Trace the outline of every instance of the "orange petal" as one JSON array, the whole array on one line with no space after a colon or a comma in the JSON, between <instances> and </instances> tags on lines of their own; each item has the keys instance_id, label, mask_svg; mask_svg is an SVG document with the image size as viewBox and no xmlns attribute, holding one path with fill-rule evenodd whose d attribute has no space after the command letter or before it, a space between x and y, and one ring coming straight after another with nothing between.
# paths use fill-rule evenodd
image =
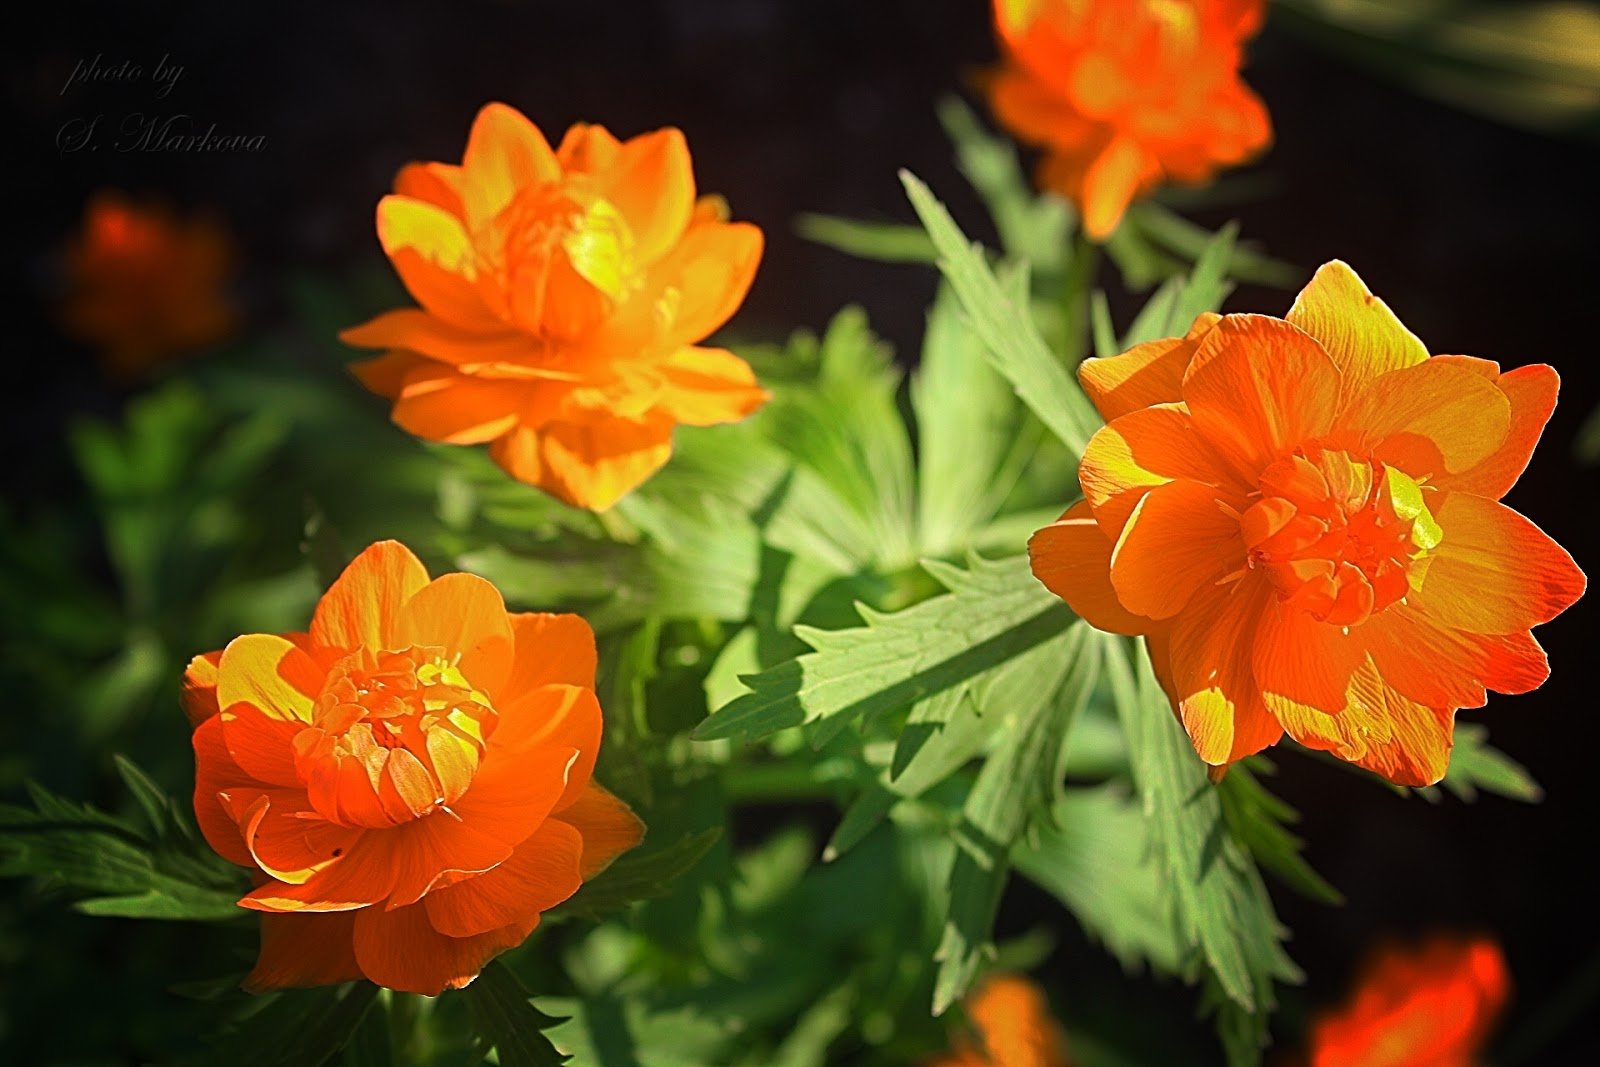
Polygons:
<instances>
[{"instance_id":1,"label":"orange petal","mask_svg":"<svg viewBox=\"0 0 1600 1067\"><path fill-rule=\"evenodd\" d=\"M306 727L302 721L272 717L252 704L240 701L225 707L217 718L222 730L222 739L232 759L253 778L261 782L284 787L294 787L300 785L300 776L294 762L293 747L295 739Z\"/></svg>"},{"instance_id":2,"label":"orange petal","mask_svg":"<svg viewBox=\"0 0 1600 1067\"><path fill-rule=\"evenodd\" d=\"M589 782L602 739L603 719L599 704L592 690L568 685L547 685L531 690L501 710L498 726L490 739L484 762L470 792L480 800L501 788L507 777L529 774L522 768L525 761L536 755L548 760L548 754L578 753L570 762L561 761L564 783L548 812L572 803Z\"/></svg>"},{"instance_id":3,"label":"orange petal","mask_svg":"<svg viewBox=\"0 0 1600 1067\"><path fill-rule=\"evenodd\" d=\"M403 349L454 365L503 362L531 363L541 352L535 340L524 332L507 329L492 331L463 329L424 310L408 308L386 312L363 324L341 331L340 338L344 343L357 347ZM389 390L373 389L391 395L399 391L398 387Z\"/></svg>"},{"instance_id":4,"label":"orange petal","mask_svg":"<svg viewBox=\"0 0 1600 1067\"><path fill-rule=\"evenodd\" d=\"M574 828L582 837L581 875L586 881L609 865L617 856L639 844L645 833L645 825L622 800L591 780L571 804L557 811L551 818Z\"/></svg>"},{"instance_id":5,"label":"orange petal","mask_svg":"<svg viewBox=\"0 0 1600 1067\"><path fill-rule=\"evenodd\" d=\"M1340 369L1348 393L1352 394L1387 372L1422 363L1428 359L1428 351L1421 341L1401 324L1384 302L1372 295L1358 275L1345 263L1335 260L1321 266L1296 299L1285 319L1319 341Z\"/></svg>"},{"instance_id":6,"label":"orange petal","mask_svg":"<svg viewBox=\"0 0 1600 1067\"><path fill-rule=\"evenodd\" d=\"M1474 371L1440 360L1429 361L1382 375L1354 394L1338 422L1340 432L1354 434L1377 458L1396 466L1414 479L1466 471L1496 453L1507 439L1511 409L1507 397L1495 384Z\"/></svg>"},{"instance_id":7,"label":"orange petal","mask_svg":"<svg viewBox=\"0 0 1600 1067\"><path fill-rule=\"evenodd\" d=\"M1445 628L1412 604L1395 604L1363 625L1359 633L1380 673L1394 688L1413 701L1435 707L1475 708L1486 703L1486 687L1502 693L1525 693L1540 686L1549 676L1548 661L1541 647L1527 631L1501 635L1486 635Z\"/></svg>"},{"instance_id":8,"label":"orange petal","mask_svg":"<svg viewBox=\"0 0 1600 1067\"><path fill-rule=\"evenodd\" d=\"M657 365L664 378L664 387L657 405L679 424L702 426L739 421L757 410L770 396L761 388L748 364L732 353L722 349L687 347L678 350Z\"/></svg>"},{"instance_id":9,"label":"orange petal","mask_svg":"<svg viewBox=\"0 0 1600 1067\"><path fill-rule=\"evenodd\" d=\"M1095 433L1088 442L1079 469L1079 479L1087 500L1110 537L1117 537L1145 492L1178 480L1231 489L1222 494L1242 508L1245 488L1197 430L1189 414L1181 405L1162 404L1126 413Z\"/></svg>"},{"instance_id":10,"label":"orange petal","mask_svg":"<svg viewBox=\"0 0 1600 1067\"><path fill-rule=\"evenodd\" d=\"M1556 405L1560 382L1557 372L1547 365L1529 365L1493 377L1498 388L1506 395L1510 408L1510 421L1505 440L1497 450L1479 463L1457 475L1449 475L1435 480L1440 488L1470 493L1498 500L1508 492L1524 471ZM1464 360L1468 357L1436 357L1436 360Z\"/></svg>"},{"instance_id":11,"label":"orange petal","mask_svg":"<svg viewBox=\"0 0 1600 1067\"><path fill-rule=\"evenodd\" d=\"M407 164L396 175L394 192L399 195L431 203L458 217L464 213L462 195L462 168L457 165L433 162Z\"/></svg>"},{"instance_id":12,"label":"orange petal","mask_svg":"<svg viewBox=\"0 0 1600 1067\"><path fill-rule=\"evenodd\" d=\"M256 964L244 980L243 987L252 993L291 988L301 988L358 980L364 977L355 958L353 943L355 915L350 913L293 915L265 914L261 916L260 952Z\"/></svg>"},{"instance_id":13,"label":"orange petal","mask_svg":"<svg viewBox=\"0 0 1600 1067\"><path fill-rule=\"evenodd\" d=\"M529 485L539 486L556 495L561 495L546 487L554 478L547 470L542 457L542 432L531 425L524 424L515 427L503 436L490 443L489 454L492 460L515 479Z\"/></svg>"},{"instance_id":14,"label":"orange petal","mask_svg":"<svg viewBox=\"0 0 1600 1067\"><path fill-rule=\"evenodd\" d=\"M1222 316L1206 311L1196 319L1185 337L1161 339L1142 343L1116 356L1087 359L1078 366L1078 380L1107 423L1136 410L1159 404L1175 404L1182 401L1182 381L1185 372L1199 346L1199 341Z\"/></svg>"},{"instance_id":15,"label":"orange petal","mask_svg":"<svg viewBox=\"0 0 1600 1067\"><path fill-rule=\"evenodd\" d=\"M1129 205L1152 174L1159 174L1159 165L1144 152L1132 138L1118 137L1112 140L1092 162L1085 173L1082 205L1083 225L1087 237L1098 242L1106 240L1119 225Z\"/></svg>"},{"instance_id":16,"label":"orange petal","mask_svg":"<svg viewBox=\"0 0 1600 1067\"><path fill-rule=\"evenodd\" d=\"M1057 522L1038 531L1029 539L1028 548L1033 572L1040 582L1062 599L1081 617L1099 630L1126 635L1139 635L1154 625L1152 621L1129 612L1118 599L1110 579L1111 554L1113 546L1094 518L1086 501L1080 501L1069 508Z\"/></svg>"},{"instance_id":17,"label":"orange petal","mask_svg":"<svg viewBox=\"0 0 1600 1067\"><path fill-rule=\"evenodd\" d=\"M1288 449L1328 432L1338 409L1341 385L1338 369L1319 344L1303 332L1281 320L1255 315L1231 315L1223 317L1204 337L1186 374L1183 389L1196 429L1245 480L1253 484L1264 467Z\"/></svg>"},{"instance_id":18,"label":"orange petal","mask_svg":"<svg viewBox=\"0 0 1600 1067\"><path fill-rule=\"evenodd\" d=\"M594 632L582 617L574 614L514 613L509 618L514 640L514 660L510 676L503 686L509 702L538 687L556 683L593 689L597 665L597 653Z\"/></svg>"},{"instance_id":19,"label":"orange petal","mask_svg":"<svg viewBox=\"0 0 1600 1067\"><path fill-rule=\"evenodd\" d=\"M492 870L429 892L424 900L430 924L441 934L459 938L474 936L515 923L527 922L570 897L583 883L580 871L584 841L573 827L551 819L515 849L509 859Z\"/></svg>"},{"instance_id":20,"label":"orange petal","mask_svg":"<svg viewBox=\"0 0 1600 1067\"><path fill-rule=\"evenodd\" d=\"M1237 511L1224 511L1216 488L1188 481L1177 481L1154 488L1143 496L1122 531L1111 556L1111 582L1121 603L1131 612L1154 619L1165 619L1177 614L1199 589L1246 565L1246 550L1241 538Z\"/></svg>"},{"instance_id":21,"label":"orange petal","mask_svg":"<svg viewBox=\"0 0 1600 1067\"><path fill-rule=\"evenodd\" d=\"M462 221L434 204L391 194L380 200L377 210L377 232L382 246L409 292L429 311L461 327L495 330L504 328L485 305L477 287L476 254Z\"/></svg>"},{"instance_id":22,"label":"orange petal","mask_svg":"<svg viewBox=\"0 0 1600 1067\"><path fill-rule=\"evenodd\" d=\"M1587 579L1567 552L1522 515L1492 500L1464 493L1442 493L1432 511L1444 534L1429 562L1416 599L1418 606L1441 625L1474 633L1505 634L1525 630L1552 619L1572 605L1585 591Z\"/></svg>"},{"instance_id":23,"label":"orange petal","mask_svg":"<svg viewBox=\"0 0 1600 1067\"><path fill-rule=\"evenodd\" d=\"M499 693L511 669L514 638L503 600L498 590L484 578L464 573L451 573L438 578L411 595L398 615L395 632L403 647L414 645L442 647L473 686L493 696Z\"/></svg>"},{"instance_id":24,"label":"orange petal","mask_svg":"<svg viewBox=\"0 0 1600 1067\"><path fill-rule=\"evenodd\" d=\"M514 750L508 744L496 751L491 737L491 749L467 793L452 808L463 820L502 842L509 849L524 841L549 815L563 797L580 755L577 748L556 745L524 746ZM580 722L565 725L549 724L552 739L561 730L576 732Z\"/></svg>"},{"instance_id":25,"label":"orange petal","mask_svg":"<svg viewBox=\"0 0 1600 1067\"><path fill-rule=\"evenodd\" d=\"M1452 743L1454 708L1430 708L1407 698L1387 684L1370 659L1351 677L1346 706L1335 715L1301 704L1281 701L1273 710L1287 732L1305 746L1331 752L1339 758L1371 770L1398 785L1419 786L1434 784L1445 775Z\"/></svg>"},{"instance_id":26,"label":"orange petal","mask_svg":"<svg viewBox=\"0 0 1600 1067\"><path fill-rule=\"evenodd\" d=\"M489 223L510 203L519 190L538 183L553 181L560 177L561 169L543 133L519 111L497 101L482 108L475 119L463 157L461 187L467 217L475 227Z\"/></svg>"},{"instance_id":27,"label":"orange petal","mask_svg":"<svg viewBox=\"0 0 1600 1067\"><path fill-rule=\"evenodd\" d=\"M222 654L221 649L193 657L187 667L182 682L181 699L184 712L191 725L196 726L219 711L217 696L217 670Z\"/></svg>"},{"instance_id":28,"label":"orange petal","mask_svg":"<svg viewBox=\"0 0 1600 1067\"><path fill-rule=\"evenodd\" d=\"M623 215L632 231L639 263L655 262L683 235L695 205L695 187L689 150L680 130L668 128L632 138L621 145L614 162L605 175L602 193Z\"/></svg>"},{"instance_id":29,"label":"orange petal","mask_svg":"<svg viewBox=\"0 0 1600 1067\"><path fill-rule=\"evenodd\" d=\"M438 933L430 924L424 904L391 910L370 907L355 914L353 948L363 974L376 984L399 991L435 996L445 989L461 988L470 983L492 958L526 940L538 923L537 916L527 922L515 924L474 937L454 938Z\"/></svg>"},{"instance_id":30,"label":"orange petal","mask_svg":"<svg viewBox=\"0 0 1600 1067\"><path fill-rule=\"evenodd\" d=\"M1253 673L1254 646L1259 620L1272 593L1266 583L1252 575L1230 584L1203 589L1173 621L1170 639L1170 681L1177 700L1177 712L1201 760L1219 767L1261 750L1281 737L1281 729L1266 708Z\"/></svg>"},{"instance_id":31,"label":"orange petal","mask_svg":"<svg viewBox=\"0 0 1600 1067\"><path fill-rule=\"evenodd\" d=\"M405 351L394 351L375 358L359 361L349 365L349 369L366 388L379 395L391 399L398 396L408 376L417 369L428 366L432 361ZM340 336L345 337L352 331L347 331Z\"/></svg>"},{"instance_id":32,"label":"orange petal","mask_svg":"<svg viewBox=\"0 0 1600 1067\"><path fill-rule=\"evenodd\" d=\"M408 548L393 540L378 542L368 547L350 563L319 601L311 623L310 634L318 644L337 649L350 650L365 647L377 650L395 650L406 646L397 644L397 623L401 608L418 591L428 583L428 575L422 564Z\"/></svg>"},{"instance_id":33,"label":"orange petal","mask_svg":"<svg viewBox=\"0 0 1600 1067\"><path fill-rule=\"evenodd\" d=\"M235 638L224 650L218 664L216 698L219 706L226 709L237 703L248 703L270 719L288 722L310 723L314 698L321 688L326 672L311 656L280 635L252 634Z\"/></svg>"},{"instance_id":34,"label":"orange petal","mask_svg":"<svg viewBox=\"0 0 1600 1067\"><path fill-rule=\"evenodd\" d=\"M214 716L201 722L192 735L196 766L196 782L193 800L196 822L208 844L223 858L242 867L254 867L254 861L237 824L218 794L263 786L240 768L229 753L223 740L221 718Z\"/></svg>"},{"instance_id":35,"label":"orange petal","mask_svg":"<svg viewBox=\"0 0 1600 1067\"><path fill-rule=\"evenodd\" d=\"M1268 709L1277 716L1286 705L1301 705L1326 714L1338 714L1346 707L1352 676L1366 663L1365 626L1345 633L1345 628L1320 622L1296 608L1287 607L1274 596L1268 599L1257 633L1252 668Z\"/></svg>"},{"instance_id":36,"label":"orange petal","mask_svg":"<svg viewBox=\"0 0 1600 1067\"><path fill-rule=\"evenodd\" d=\"M621 143L602 126L581 123L571 125L564 135L556 154L561 165L565 171L591 174L601 173L613 167L621 148Z\"/></svg>"},{"instance_id":37,"label":"orange petal","mask_svg":"<svg viewBox=\"0 0 1600 1067\"><path fill-rule=\"evenodd\" d=\"M407 431L424 439L462 445L479 444L494 440L514 427L532 386L526 383L478 377L457 373L442 364L428 363L408 373L392 411L393 421Z\"/></svg>"},{"instance_id":38,"label":"orange petal","mask_svg":"<svg viewBox=\"0 0 1600 1067\"><path fill-rule=\"evenodd\" d=\"M636 421L597 411L585 414L581 420L546 425L540 437L539 481L535 484L568 503L602 512L665 464L671 454L671 425L663 420Z\"/></svg>"},{"instance_id":39,"label":"orange petal","mask_svg":"<svg viewBox=\"0 0 1600 1067\"><path fill-rule=\"evenodd\" d=\"M765 245L762 231L752 224L707 222L691 227L672 250L650 273L665 289L664 305L670 316L664 335L673 343L687 346L701 341L723 325L740 306L754 278Z\"/></svg>"}]
</instances>

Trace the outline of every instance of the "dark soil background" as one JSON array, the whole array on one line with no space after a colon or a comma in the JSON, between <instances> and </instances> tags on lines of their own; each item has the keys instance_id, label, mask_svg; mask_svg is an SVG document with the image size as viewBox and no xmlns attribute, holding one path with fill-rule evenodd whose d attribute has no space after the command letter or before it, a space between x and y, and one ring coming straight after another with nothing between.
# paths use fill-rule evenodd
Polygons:
<instances>
[{"instance_id":1,"label":"dark soil background","mask_svg":"<svg viewBox=\"0 0 1600 1067\"><path fill-rule=\"evenodd\" d=\"M971 233L986 234L981 208L954 169L932 105L995 56L984 0L638 0L604 3L475 3L441 5L42 4L8 29L8 247L9 291L24 296L6 335L12 402L1 424L14 508L76 491L59 434L76 411L115 412L126 397L102 383L88 354L57 336L48 314L54 249L77 226L85 196L106 185L218 208L237 233L247 261L246 292L257 324L283 314L277 281L309 272L338 274L379 260L371 210L399 165L411 159L458 159L474 111L491 98L518 105L554 139L572 120L598 121L625 135L672 123L686 130L702 189L726 193L737 216L763 226L769 250L739 323L740 334L778 338L797 326L819 327L843 304L860 302L901 353L914 353L935 279L927 269L862 263L798 239L790 222L803 211L911 221L895 172L907 166L929 181ZM1194 216L1208 226L1236 218L1275 254L1308 269L1331 257L1348 260L1433 351L1556 365L1564 377L1563 399L1530 470L1510 499L1593 571L1600 566L1596 500L1600 474L1573 458L1572 440L1600 394L1594 338L1597 146L1521 131L1417 98L1270 26L1252 48L1247 78L1269 104L1278 143L1253 169L1272 189L1251 201ZM1534 1064L1600 1063L1600 915L1590 874L1597 807L1592 790L1600 733L1588 671L1600 601L1592 597L1540 632L1555 673L1543 690L1462 715L1491 725L1495 743L1530 768L1548 791L1543 805L1406 801L1335 769L1285 754L1273 787L1302 811L1312 860L1349 898L1338 910L1277 894L1309 985L1289 995L1286 1034L1309 1007L1336 999L1364 947L1375 938L1443 927L1494 930L1506 945L1518 988L1509 1029L1559 1028ZM206 154L58 152L56 135L69 120L135 114L192 116L196 128L266 138L262 151ZM1114 968L1070 930L1042 976L1118 982ZM1006 900L1004 931L1061 921L1055 905L1021 887ZM100 54L102 66L142 63L144 80L62 88L75 64ZM1283 314L1292 293L1244 287L1228 308ZM148 72L163 58L185 71L168 97L157 99ZM1071 1023L1096 1002L1059 1005ZM9 714L25 714L26 700L8 695Z\"/></svg>"}]
</instances>

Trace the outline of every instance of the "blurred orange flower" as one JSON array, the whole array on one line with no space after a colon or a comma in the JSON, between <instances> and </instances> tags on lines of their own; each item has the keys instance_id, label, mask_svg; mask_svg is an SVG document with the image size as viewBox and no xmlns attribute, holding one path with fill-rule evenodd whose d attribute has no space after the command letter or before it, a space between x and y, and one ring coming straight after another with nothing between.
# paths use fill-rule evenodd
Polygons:
<instances>
[{"instance_id":1,"label":"blurred orange flower","mask_svg":"<svg viewBox=\"0 0 1600 1067\"><path fill-rule=\"evenodd\" d=\"M1264 105L1238 77L1244 42L1259 30L1264 0L995 0L995 14L1004 62L986 82L995 116L1020 138L1045 151L1037 181L1079 204L1088 236L1102 241L1114 231L1131 201L1165 181L1204 182L1220 168L1245 162L1268 146L1272 134Z\"/></svg>"},{"instance_id":2,"label":"blurred orange flower","mask_svg":"<svg viewBox=\"0 0 1600 1067\"><path fill-rule=\"evenodd\" d=\"M929 1062L925 1067L1068 1067L1065 1042L1060 1029L1051 1016L1043 993L1030 981L1018 975L998 974L988 978L966 1003L965 1011L982 1042L981 1049L965 1041L949 1054Z\"/></svg>"},{"instance_id":3,"label":"blurred orange flower","mask_svg":"<svg viewBox=\"0 0 1600 1067\"><path fill-rule=\"evenodd\" d=\"M62 309L63 325L71 335L97 348L107 374L122 381L131 381L168 360L224 339L235 329L237 318L226 291L233 263L232 245L219 222L204 216L181 219L163 205L138 205L117 191L103 191L89 200L81 233L66 248L68 288Z\"/></svg>"},{"instance_id":4,"label":"blurred orange flower","mask_svg":"<svg viewBox=\"0 0 1600 1067\"><path fill-rule=\"evenodd\" d=\"M1492 940L1437 937L1413 951L1390 947L1376 954L1362 970L1347 1004L1312 1021L1310 1043L1310 1067L1473 1067L1491 1027L1509 995L1509 972L1499 947Z\"/></svg>"},{"instance_id":5,"label":"blurred orange flower","mask_svg":"<svg viewBox=\"0 0 1600 1067\"><path fill-rule=\"evenodd\" d=\"M1030 541L1034 573L1093 625L1109 632L1146 636L1157 675L1202 760L1220 769L1277 741L1283 733L1407 786L1436 782L1447 769L1456 709L1484 705L1487 690L1520 694L1543 684L1549 663L1529 629L1558 615L1582 596L1587 581L1568 553L1524 517L1499 503L1524 469L1557 399L1558 374L1542 364L1502 373L1496 363L1464 356L1433 356L1343 262L1320 268L1284 320L1257 315L1201 316L1186 337L1156 341L1081 365L1078 377L1108 423L1087 445L1078 474L1085 498Z\"/></svg>"},{"instance_id":6,"label":"blurred orange flower","mask_svg":"<svg viewBox=\"0 0 1600 1067\"><path fill-rule=\"evenodd\" d=\"M508 612L492 584L460 572L432 580L410 550L393 541L374 544L357 557L321 598L307 633L245 635L191 663L185 679L185 706L195 727L197 822L220 856L257 872L258 884L239 904L263 912L261 954L245 985L254 991L362 979L395 989L431 995L468 984L491 958L525 940L546 911L641 838L643 827L627 806L592 780L603 716L592 690L596 661L593 633L579 616Z\"/></svg>"},{"instance_id":7,"label":"blurred orange flower","mask_svg":"<svg viewBox=\"0 0 1600 1067\"><path fill-rule=\"evenodd\" d=\"M350 345L391 350L355 367L364 384L394 401L393 421L421 438L458 444L489 443L494 460L515 477L576 505L605 510L668 460L674 426L732 422L751 414L767 398L747 365L727 350L697 346L736 311L751 284L763 247L762 232L752 224L728 222L726 205L717 197L696 198L689 151L679 130L665 129L620 142L601 126L574 125L554 152L530 120L504 104L490 104L476 117L461 164L419 163L404 168L377 209L378 238L420 309L395 310L341 334Z\"/></svg>"}]
</instances>

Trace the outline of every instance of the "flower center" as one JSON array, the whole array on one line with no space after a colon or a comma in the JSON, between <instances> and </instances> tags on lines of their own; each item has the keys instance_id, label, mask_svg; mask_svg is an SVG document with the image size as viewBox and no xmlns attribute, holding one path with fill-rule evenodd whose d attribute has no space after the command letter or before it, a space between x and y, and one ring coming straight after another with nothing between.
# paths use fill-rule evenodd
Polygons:
<instances>
[{"instance_id":1,"label":"flower center","mask_svg":"<svg viewBox=\"0 0 1600 1067\"><path fill-rule=\"evenodd\" d=\"M1345 452L1308 448L1279 460L1264 470L1259 483L1260 499L1241 515L1241 531L1248 550L1249 566L1261 569L1275 585L1281 600L1323 621L1348 628L1399 601L1421 580L1431 550L1440 543L1442 532L1425 505L1422 486L1408 476L1377 461L1354 457Z\"/></svg>"},{"instance_id":2,"label":"flower center","mask_svg":"<svg viewBox=\"0 0 1600 1067\"><path fill-rule=\"evenodd\" d=\"M524 330L558 340L577 340L599 323L642 281L632 231L618 209L606 199L588 193L578 183L549 184L531 186L519 192L494 220L483 240L505 286L504 295L510 317Z\"/></svg>"},{"instance_id":3,"label":"flower center","mask_svg":"<svg viewBox=\"0 0 1600 1067\"><path fill-rule=\"evenodd\" d=\"M386 827L418 818L455 801L468 787L498 718L487 696L476 689L439 647L414 647L400 652L376 652L364 647L334 664L314 707L312 723L294 737L294 761L315 808L327 818L346 825Z\"/></svg>"}]
</instances>

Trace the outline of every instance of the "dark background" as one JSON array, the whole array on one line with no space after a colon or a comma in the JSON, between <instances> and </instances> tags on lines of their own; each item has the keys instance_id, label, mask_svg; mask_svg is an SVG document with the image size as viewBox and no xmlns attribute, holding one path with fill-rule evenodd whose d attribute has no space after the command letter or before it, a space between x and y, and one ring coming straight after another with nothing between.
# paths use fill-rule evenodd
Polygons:
<instances>
[{"instance_id":1,"label":"dark background","mask_svg":"<svg viewBox=\"0 0 1600 1067\"><path fill-rule=\"evenodd\" d=\"M686 130L701 188L726 194L736 215L766 230L769 250L739 322L740 334L776 338L858 301L902 353L914 353L935 279L929 269L858 262L795 237L790 222L801 211L911 221L895 172L909 166L947 200L969 233L991 237L976 199L955 171L932 105L995 57L984 0L639 0L635 2L357 6L46 4L31 8L32 28L13 27L5 73L14 114L6 138L14 183L7 207L9 291L24 297L6 335L12 402L1 424L14 511L78 491L59 435L73 413L117 411L128 395L103 383L89 354L59 337L50 319L59 248L92 191L107 186L218 208L236 232L246 260L243 295L258 326L283 315L280 281L309 272L338 274L380 261L371 212L400 164L413 159L457 159L474 112L491 98L519 106L555 140L570 121L598 121L624 136L671 123ZM1564 377L1562 400L1529 472L1509 498L1592 570L1600 556L1595 499L1600 477L1573 458L1572 439L1600 397L1594 329L1597 146L1513 129L1421 99L1327 56L1273 24L1253 45L1247 77L1270 107L1277 144L1253 170L1270 190L1247 202L1192 213L1210 227L1234 218L1276 255L1308 269L1333 257L1348 260L1432 350L1555 365ZM1590 875L1597 809L1591 790L1600 729L1589 678L1597 604L1592 597L1540 632L1554 672L1543 690L1462 715L1491 725L1494 743L1530 768L1548 792L1543 806L1403 800L1330 767L1285 754L1272 787L1302 811L1312 862L1349 897L1335 910L1276 893L1308 986L1288 993L1282 1033L1294 1033L1308 1008L1337 999L1364 947L1376 937L1443 927L1492 930L1504 940L1517 985L1510 1030L1562 1029L1529 1063L1600 1063L1594 1004L1600 991L1600 916ZM266 138L260 153L58 153L56 132L69 120L103 113L111 124L130 112L193 115L196 127ZM1086 1026L1099 994L1066 1004L1058 990L1119 981L1112 966L1072 932L1044 970L1064 1017ZM146 80L61 88L76 62L101 54L103 66L129 59L146 67ZM1007 897L1002 933L1060 917L1053 903L1021 887ZM1227 308L1283 314L1293 294L1245 286ZM186 71L166 100L155 98L147 73L164 55ZM6 715L31 714L25 695L9 694ZM1166 990L1179 1019L1188 995Z\"/></svg>"}]
</instances>

